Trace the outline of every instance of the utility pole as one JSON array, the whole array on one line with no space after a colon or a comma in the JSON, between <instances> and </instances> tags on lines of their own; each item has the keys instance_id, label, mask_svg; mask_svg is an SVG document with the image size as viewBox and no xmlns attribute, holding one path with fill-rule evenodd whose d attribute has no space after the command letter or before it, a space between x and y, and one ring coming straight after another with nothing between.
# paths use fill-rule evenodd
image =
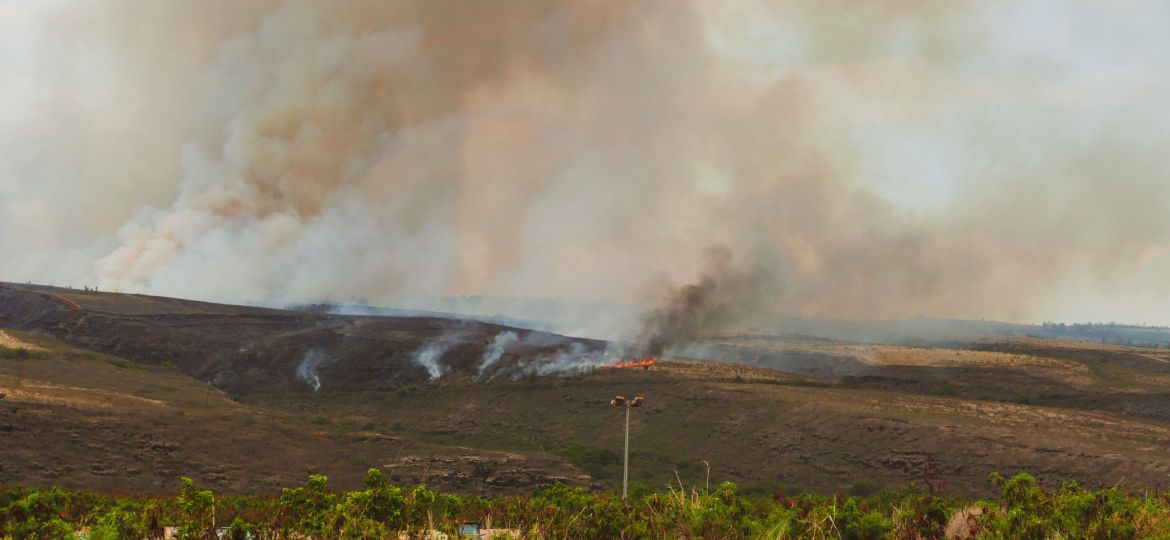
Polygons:
<instances>
[{"instance_id":1,"label":"utility pole","mask_svg":"<svg viewBox=\"0 0 1170 540\"><path fill-rule=\"evenodd\" d=\"M630 407L625 407L625 431L624 442L623 465L623 473L622 496L623 500L627 499L628 481L629 445L629 429Z\"/></svg>"},{"instance_id":2,"label":"utility pole","mask_svg":"<svg viewBox=\"0 0 1170 540\"><path fill-rule=\"evenodd\" d=\"M628 498L628 475L629 453L629 431L630 409L640 406L644 400L643 396L638 396L628 401L622 396L616 396L610 403L612 406L625 408L624 450L623 455L623 471L622 494L623 501Z\"/></svg>"}]
</instances>

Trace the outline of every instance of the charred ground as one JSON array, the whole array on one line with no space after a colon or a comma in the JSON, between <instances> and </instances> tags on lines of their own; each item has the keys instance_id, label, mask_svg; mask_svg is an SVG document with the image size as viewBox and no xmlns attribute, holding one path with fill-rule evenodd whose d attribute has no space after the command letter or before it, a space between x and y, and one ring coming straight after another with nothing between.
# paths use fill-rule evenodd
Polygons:
<instances>
[{"instance_id":1,"label":"charred ground","mask_svg":"<svg viewBox=\"0 0 1170 540\"><path fill-rule=\"evenodd\" d=\"M777 489L858 490L922 480L925 464L934 461L948 490L969 495L987 489L986 473L1029 470L1048 483L1074 479L1090 485L1154 485L1170 470L1170 459L1161 451L1170 441L1170 382L1165 351L1034 339L1009 339L930 347L875 345L791 336L731 336L700 339L680 356L719 358L725 362L665 361L649 369L601 370L567 376L536 377L519 366L542 362L571 347L600 351L606 344L484 323L434 318L355 317L9 284L0 286L0 326L13 338L40 348L29 358L0 360L0 428L5 435L0 483L156 491L172 489L174 476L187 473L222 490L253 490L294 483L309 470L326 472L342 486L355 483L366 466L381 466L404 481L424 480L448 490L497 493L522 490L556 480L601 487L620 478L618 415L606 403L615 394L647 396L647 405L633 414L633 478L639 483L696 482L725 480ZM410 359L413 351L439 338L455 342L442 359L453 371L436 381ZM517 332L517 344L501 358L501 377L483 381L475 369L495 335ZM323 350L329 359L319 367L323 388L316 393L294 373L307 351Z\"/></svg>"},{"instance_id":2,"label":"charred ground","mask_svg":"<svg viewBox=\"0 0 1170 540\"><path fill-rule=\"evenodd\" d=\"M504 354L495 371L502 377L515 376L516 359L549 360L576 345L583 350L600 350L605 343L472 321L430 317L390 317L333 315L316 311L283 310L208 303L138 295L107 293L25 285L0 284L0 327L40 332L75 346L117 356L148 365L169 365L236 396L246 396L256 391L307 392L313 389L297 376L297 369L309 353L318 352L322 391L385 390L429 381L427 370L413 361L412 354L428 343L443 340L452 344L442 357L454 380L474 375L487 345L501 332L515 331L518 343Z\"/></svg>"}]
</instances>

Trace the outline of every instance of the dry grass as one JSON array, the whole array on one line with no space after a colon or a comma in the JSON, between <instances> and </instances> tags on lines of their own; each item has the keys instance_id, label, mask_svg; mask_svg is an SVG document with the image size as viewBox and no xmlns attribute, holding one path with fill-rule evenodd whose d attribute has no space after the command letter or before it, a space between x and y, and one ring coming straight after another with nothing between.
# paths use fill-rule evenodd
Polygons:
<instances>
[{"instance_id":1,"label":"dry grass","mask_svg":"<svg viewBox=\"0 0 1170 540\"><path fill-rule=\"evenodd\" d=\"M601 370L591 374L478 383L468 374L499 327L473 325L467 330L471 345L447 353L454 373L431 385L405 357L442 331L447 321L379 318L353 319L126 295L53 290L84 307L82 314L56 313L74 325L47 326L41 330L73 343L117 354L112 356L70 347L39 334L5 333L8 338L46 349L28 359L0 363L0 382L12 395L0 404L0 428L10 425L4 463L17 464L0 471L0 482L69 480L79 487L114 485L106 472L143 463L143 478L121 479L126 485L154 489L184 473L205 476L215 486L290 485L309 469L357 483L366 466L387 465L404 479L453 483L456 489L526 490L553 474L575 479L581 469L609 481L620 478L621 416L607 403L615 394L647 397L631 419L634 480L655 486L674 481L676 469L689 483L705 460L713 466L712 479L792 485L839 492L860 481L886 485L917 481L927 455L941 463L953 490L976 494L987 488L986 472L1029 469L1056 481L1074 478L1088 483L1149 482L1170 470L1170 459L1154 450L1170 446L1170 407L1159 398L1170 390L1170 375L1143 357L1162 353L1048 341L972 344L956 349L848 343L772 336L733 336L712 340L757 366L663 361L649 369ZM325 344L338 352L323 391L313 394L291 379L294 362L307 348ZM240 376L216 389L205 381L224 371ZM8 303L10 321L26 321L15 300ZM769 370L787 360L798 375ZM92 476L67 470L92 461ZM43 308L43 298L12 297ZM157 368L130 362L122 357L160 364ZM526 350L510 360L542 354Z\"/></svg>"},{"instance_id":2,"label":"dry grass","mask_svg":"<svg viewBox=\"0 0 1170 540\"><path fill-rule=\"evenodd\" d=\"M2 330L0 330L0 347L5 347L13 349L24 349L31 352L44 351L45 348L17 338Z\"/></svg>"},{"instance_id":3,"label":"dry grass","mask_svg":"<svg viewBox=\"0 0 1170 540\"><path fill-rule=\"evenodd\" d=\"M146 398L109 390L68 386L39 382L28 382L15 377L0 377L0 393L7 394L6 400L15 403L38 403L80 409L114 411L123 411L140 410L144 408L167 407L166 403L160 400Z\"/></svg>"}]
</instances>

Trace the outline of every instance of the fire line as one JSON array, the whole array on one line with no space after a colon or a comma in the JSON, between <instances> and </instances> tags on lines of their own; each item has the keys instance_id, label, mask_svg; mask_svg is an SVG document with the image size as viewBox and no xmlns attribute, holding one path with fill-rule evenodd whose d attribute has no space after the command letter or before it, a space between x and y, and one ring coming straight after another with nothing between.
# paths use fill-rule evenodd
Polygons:
<instances>
[{"instance_id":1,"label":"fire line","mask_svg":"<svg viewBox=\"0 0 1170 540\"><path fill-rule=\"evenodd\" d=\"M655 357L646 359L635 361L620 363L610 366L614 368L648 367L655 364L657 360Z\"/></svg>"}]
</instances>

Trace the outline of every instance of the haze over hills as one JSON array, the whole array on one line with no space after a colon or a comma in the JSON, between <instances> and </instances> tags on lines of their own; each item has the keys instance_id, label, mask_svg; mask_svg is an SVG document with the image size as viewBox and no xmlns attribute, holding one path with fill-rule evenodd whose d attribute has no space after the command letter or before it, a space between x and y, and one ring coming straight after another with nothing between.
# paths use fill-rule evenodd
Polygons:
<instances>
[{"instance_id":1,"label":"haze over hills","mask_svg":"<svg viewBox=\"0 0 1170 540\"><path fill-rule=\"evenodd\" d=\"M888 320L793 317L778 317L745 325L740 330L746 332L801 335L846 341L893 344L956 340L960 341L1012 337L1032 337L1154 347L1170 346L1170 327L1099 322L1025 324L988 320L968 320L921 317ZM641 321L653 308L610 303L564 299L523 299L475 296L469 297L419 298L399 303L394 307L381 307L364 304L321 304L290 306L340 314L466 318L575 336L609 340L633 339Z\"/></svg>"}]
</instances>

